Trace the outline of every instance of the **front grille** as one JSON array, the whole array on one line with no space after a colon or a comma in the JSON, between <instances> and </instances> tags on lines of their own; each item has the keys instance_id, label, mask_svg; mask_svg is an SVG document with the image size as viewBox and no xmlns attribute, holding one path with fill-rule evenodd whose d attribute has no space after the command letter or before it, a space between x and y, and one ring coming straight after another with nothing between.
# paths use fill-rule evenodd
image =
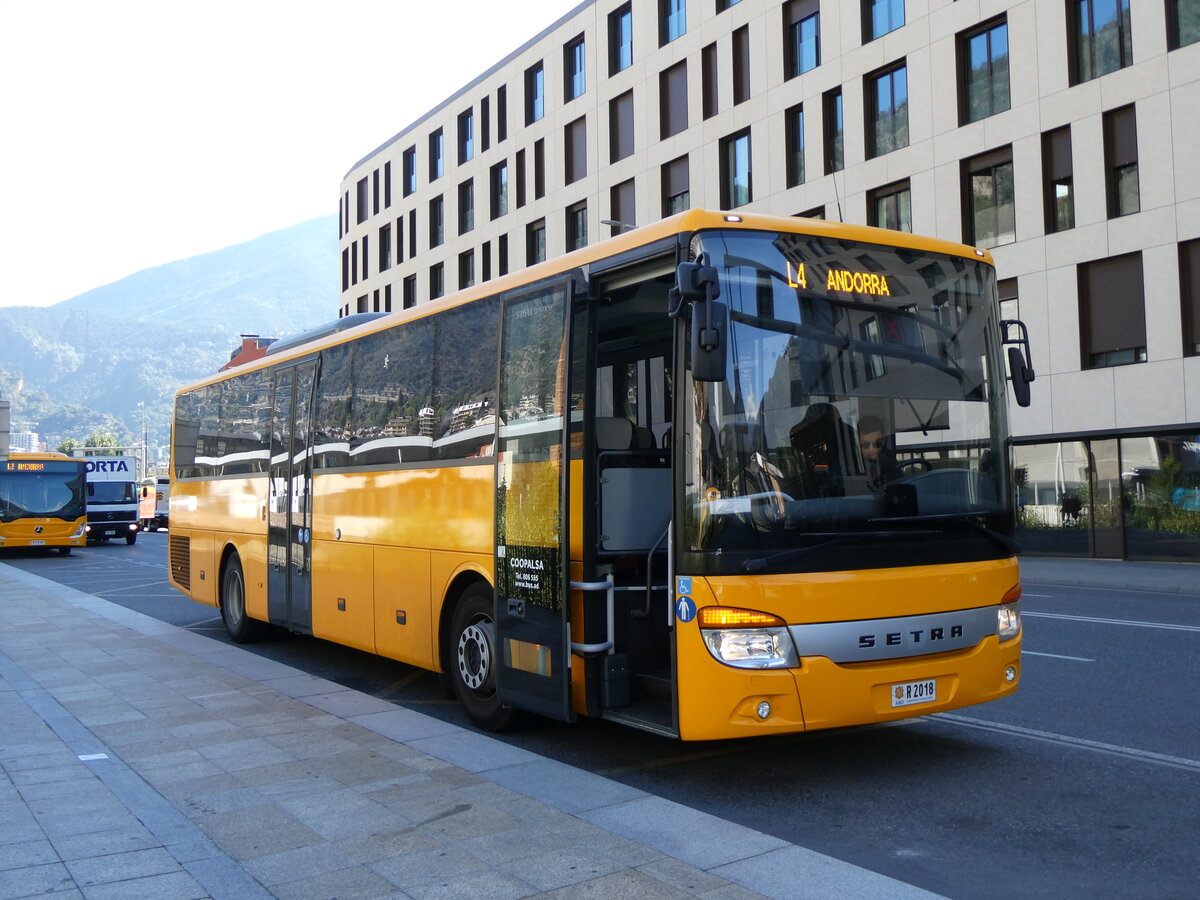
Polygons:
<instances>
[{"instance_id":1,"label":"front grille","mask_svg":"<svg viewBox=\"0 0 1200 900\"><path fill-rule=\"evenodd\" d=\"M170 535L169 540L170 570L172 579L179 585L185 589L190 590L190 538L184 536Z\"/></svg>"},{"instance_id":2,"label":"front grille","mask_svg":"<svg viewBox=\"0 0 1200 900\"><path fill-rule=\"evenodd\" d=\"M129 511L109 511L89 510L87 519L91 522L103 523L112 522L133 522L136 518L136 513Z\"/></svg>"}]
</instances>

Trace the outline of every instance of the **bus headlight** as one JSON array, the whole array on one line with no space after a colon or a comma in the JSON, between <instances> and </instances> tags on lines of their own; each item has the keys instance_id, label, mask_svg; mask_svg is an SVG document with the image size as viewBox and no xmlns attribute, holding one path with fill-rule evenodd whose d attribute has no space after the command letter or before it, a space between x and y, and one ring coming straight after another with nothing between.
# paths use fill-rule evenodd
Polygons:
<instances>
[{"instance_id":1,"label":"bus headlight","mask_svg":"<svg viewBox=\"0 0 1200 900\"><path fill-rule=\"evenodd\" d=\"M71 539L78 539L84 536L87 530L87 526L85 524L81 524L73 535L71 535Z\"/></svg>"},{"instance_id":2,"label":"bus headlight","mask_svg":"<svg viewBox=\"0 0 1200 900\"><path fill-rule=\"evenodd\" d=\"M698 618L703 641L714 658L727 665L742 668L765 669L795 667L798 663L796 648L785 623L776 616L759 612L723 607L707 607L700 610Z\"/></svg>"},{"instance_id":3,"label":"bus headlight","mask_svg":"<svg viewBox=\"0 0 1200 900\"><path fill-rule=\"evenodd\" d=\"M1021 632L1021 616L1018 602L1017 603L1003 604L998 607L998 622L997 633L1000 640L1005 641L1015 638Z\"/></svg>"}]
</instances>

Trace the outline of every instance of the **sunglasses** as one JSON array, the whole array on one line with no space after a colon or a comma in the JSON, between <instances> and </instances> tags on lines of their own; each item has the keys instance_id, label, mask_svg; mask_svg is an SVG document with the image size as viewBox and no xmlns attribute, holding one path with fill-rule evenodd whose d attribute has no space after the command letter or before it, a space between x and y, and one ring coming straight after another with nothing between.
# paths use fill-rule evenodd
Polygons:
<instances>
[{"instance_id":1,"label":"sunglasses","mask_svg":"<svg viewBox=\"0 0 1200 900\"><path fill-rule=\"evenodd\" d=\"M860 441L859 445L861 449L882 449L886 442L882 439L878 439L873 441Z\"/></svg>"}]
</instances>

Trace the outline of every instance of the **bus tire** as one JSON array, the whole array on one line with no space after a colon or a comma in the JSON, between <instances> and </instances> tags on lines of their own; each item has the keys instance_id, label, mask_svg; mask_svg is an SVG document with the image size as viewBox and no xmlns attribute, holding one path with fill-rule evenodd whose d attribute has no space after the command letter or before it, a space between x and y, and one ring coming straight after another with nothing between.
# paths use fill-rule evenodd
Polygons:
<instances>
[{"instance_id":1,"label":"bus tire","mask_svg":"<svg viewBox=\"0 0 1200 900\"><path fill-rule=\"evenodd\" d=\"M59 554L63 556L69 556L71 553L73 548L70 546L62 546L57 548Z\"/></svg>"},{"instance_id":2,"label":"bus tire","mask_svg":"<svg viewBox=\"0 0 1200 900\"><path fill-rule=\"evenodd\" d=\"M266 625L248 616L245 603L245 580L238 555L233 554L227 560L222 570L220 598L221 615L227 631L234 642L241 644L256 642L262 640L266 632Z\"/></svg>"},{"instance_id":3,"label":"bus tire","mask_svg":"<svg viewBox=\"0 0 1200 900\"><path fill-rule=\"evenodd\" d=\"M515 709L501 703L496 688L496 673L498 661L493 613L493 591L489 585L477 582L466 589L460 597L450 620L448 670L455 694L473 723L484 730L496 732L505 730L515 725Z\"/></svg>"}]
</instances>

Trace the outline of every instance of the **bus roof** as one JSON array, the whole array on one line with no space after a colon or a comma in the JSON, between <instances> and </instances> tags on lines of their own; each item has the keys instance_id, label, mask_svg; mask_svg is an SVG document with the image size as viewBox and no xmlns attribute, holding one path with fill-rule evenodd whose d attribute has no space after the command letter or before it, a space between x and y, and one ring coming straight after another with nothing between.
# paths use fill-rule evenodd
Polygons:
<instances>
[{"instance_id":1,"label":"bus roof","mask_svg":"<svg viewBox=\"0 0 1200 900\"><path fill-rule=\"evenodd\" d=\"M733 228L761 231L779 231L946 254L995 265L991 254L986 250L941 239L873 227L799 217L774 216L693 209L619 234L594 244L410 308L392 313L354 317L360 324L337 328L338 320L312 330L314 338L288 346L294 338L281 340L285 348L261 359L185 384L176 393L182 393L244 373L273 366L364 335L383 330L403 321L415 320L480 299L541 282L580 267L641 248L676 235L708 230Z\"/></svg>"}]
</instances>

